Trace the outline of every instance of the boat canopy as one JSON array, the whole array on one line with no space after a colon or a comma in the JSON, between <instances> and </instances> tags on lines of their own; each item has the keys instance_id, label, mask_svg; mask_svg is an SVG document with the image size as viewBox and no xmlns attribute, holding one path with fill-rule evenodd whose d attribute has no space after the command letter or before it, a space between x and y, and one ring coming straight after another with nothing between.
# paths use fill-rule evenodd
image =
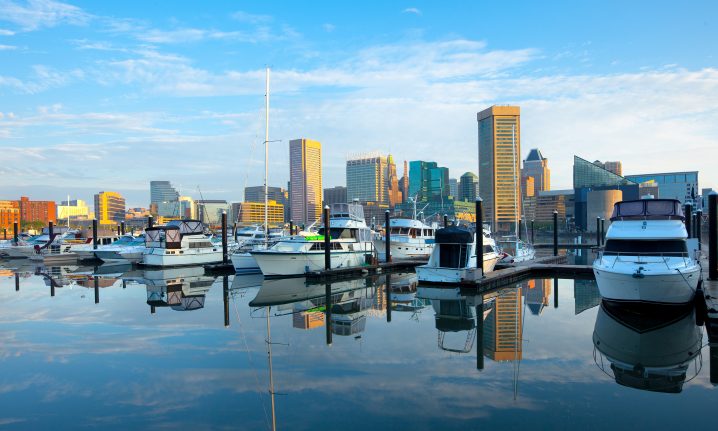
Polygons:
<instances>
[{"instance_id":1,"label":"boat canopy","mask_svg":"<svg viewBox=\"0 0 718 431\"><path fill-rule=\"evenodd\" d=\"M348 218L354 220L363 222L365 220L364 213L362 205L353 203L336 203L331 205L331 209L330 218Z\"/></svg>"},{"instance_id":2,"label":"boat canopy","mask_svg":"<svg viewBox=\"0 0 718 431\"><path fill-rule=\"evenodd\" d=\"M473 243L474 237L470 231L457 227L452 226L436 230L435 237L435 244L464 244Z\"/></svg>"},{"instance_id":3,"label":"boat canopy","mask_svg":"<svg viewBox=\"0 0 718 431\"><path fill-rule=\"evenodd\" d=\"M613 213L610 220L613 221L620 220L669 219L685 220L680 201L673 199L645 199L643 200L621 201L614 204Z\"/></svg>"},{"instance_id":4,"label":"boat canopy","mask_svg":"<svg viewBox=\"0 0 718 431\"><path fill-rule=\"evenodd\" d=\"M176 249L181 248L181 240L183 235L192 235L203 234L204 230L204 226L201 221L193 220L175 220L170 222L165 226L159 226L145 229L145 244L147 248L158 247L163 247L169 249Z\"/></svg>"},{"instance_id":5,"label":"boat canopy","mask_svg":"<svg viewBox=\"0 0 718 431\"><path fill-rule=\"evenodd\" d=\"M204 226L202 222L197 220L174 220L167 223L166 228L177 228L182 235L193 234L204 234Z\"/></svg>"}]
</instances>

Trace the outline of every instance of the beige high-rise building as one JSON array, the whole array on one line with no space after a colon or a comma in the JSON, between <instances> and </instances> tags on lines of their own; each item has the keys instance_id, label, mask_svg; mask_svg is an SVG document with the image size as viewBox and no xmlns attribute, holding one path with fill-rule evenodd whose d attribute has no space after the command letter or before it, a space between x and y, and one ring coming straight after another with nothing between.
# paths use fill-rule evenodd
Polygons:
<instances>
[{"instance_id":1,"label":"beige high-rise building","mask_svg":"<svg viewBox=\"0 0 718 431\"><path fill-rule=\"evenodd\" d=\"M520 108L516 106L500 106L496 105L477 113L479 144L479 195L483 199L484 213L484 222L490 223L493 231L515 233L521 215L520 171Z\"/></svg>"},{"instance_id":2,"label":"beige high-rise building","mask_svg":"<svg viewBox=\"0 0 718 431\"><path fill-rule=\"evenodd\" d=\"M302 138L289 141L290 171L290 193L291 219L298 225L308 225L321 218L323 196L322 179L321 145L318 141Z\"/></svg>"},{"instance_id":3,"label":"beige high-rise building","mask_svg":"<svg viewBox=\"0 0 718 431\"><path fill-rule=\"evenodd\" d=\"M540 191L547 191L551 189L550 184L550 170L548 167L548 161L538 149L531 149L527 157L524 161L522 172L522 178L533 177L533 190L523 189L523 191L525 196L538 196Z\"/></svg>"}]
</instances>

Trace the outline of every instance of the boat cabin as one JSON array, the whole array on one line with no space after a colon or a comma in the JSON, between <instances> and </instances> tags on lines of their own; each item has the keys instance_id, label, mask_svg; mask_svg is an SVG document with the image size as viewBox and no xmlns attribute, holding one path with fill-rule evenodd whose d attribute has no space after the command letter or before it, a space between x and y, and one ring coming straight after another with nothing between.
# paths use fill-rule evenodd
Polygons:
<instances>
[{"instance_id":1,"label":"boat cabin","mask_svg":"<svg viewBox=\"0 0 718 431\"><path fill-rule=\"evenodd\" d=\"M193 220L174 220L163 226L152 227L145 230L145 246L148 248L155 248L178 249L182 248L182 240L184 237L191 236L199 239L188 244L190 248L214 247L211 241L204 236L204 226L201 221Z\"/></svg>"},{"instance_id":2,"label":"boat cabin","mask_svg":"<svg viewBox=\"0 0 718 431\"><path fill-rule=\"evenodd\" d=\"M636 220L685 220L680 201L673 199L645 199L641 200L623 201L615 203L612 215L610 221Z\"/></svg>"}]
</instances>

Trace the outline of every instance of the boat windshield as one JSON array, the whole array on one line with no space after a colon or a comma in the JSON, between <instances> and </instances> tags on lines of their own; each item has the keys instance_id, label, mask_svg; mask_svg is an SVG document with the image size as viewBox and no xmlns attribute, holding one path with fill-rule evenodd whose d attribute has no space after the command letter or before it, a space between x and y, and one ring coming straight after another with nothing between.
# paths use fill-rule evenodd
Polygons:
<instances>
[{"instance_id":1,"label":"boat windshield","mask_svg":"<svg viewBox=\"0 0 718 431\"><path fill-rule=\"evenodd\" d=\"M685 240L678 239L674 240L624 240L608 239L606 243L604 255L616 255L620 254L627 255L652 255L675 256L684 256L687 252L687 245Z\"/></svg>"},{"instance_id":2,"label":"boat windshield","mask_svg":"<svg viewBox=\"0 0 718 431\"><path fill-rule=\"evenodd\" d=\"M352 239L356 238L356 229L338 228L330 228L330 239ZM318 230L318 235L324 236L324 229L323 227Z\"/></svg>"}]
</instances>

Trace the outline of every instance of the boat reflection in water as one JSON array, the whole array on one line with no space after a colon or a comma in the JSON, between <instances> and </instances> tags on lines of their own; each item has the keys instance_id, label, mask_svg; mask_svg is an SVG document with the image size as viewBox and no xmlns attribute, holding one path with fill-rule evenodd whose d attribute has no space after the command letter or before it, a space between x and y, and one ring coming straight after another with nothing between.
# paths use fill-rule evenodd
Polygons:
<instances>
[{"instance_id":1,"label":"boat reflection in water","mask_svg":"<svg viewBox=\"0 0 718 431\"><path fill-rule=\"evenodd\" d=\"M387 279L390 284L390 305L393 311L402 312L409 312L413 313L412 318L417 319L419 312L430 304L430 300L423 298L419 298L417 294L418 290L418 279L417 274L413 273L404 273L392 274Z\"/></svg>"},{"instance_id":2,"label":"boat reflection in water","mask_svg":"<svg viewBox=\"0 0 718 431\"><path fill-rule=\"evenodd\" d=\"M667 310L668 307L655 307L629 308L613 305L604 301L598 311L593 336L595 362L600 369L613 378L620 385L648 391L675 393L681 392L684 384L698 374L702 366L702 329L696 325L695 310L688 307L675 311Z\"/></svg>"},{"instance_id":3,"label":"boat reflection in water","mask_svg":"<svg viewBox=\"0 0 718 431\"><path fill-rule=\"evenodd\" d=\"M215 281L215 277L205 275L204 269L201 265L192 267L174 268L151 270L145 270L127 274L123 279L136 282L141 284L145 284L147 292L147 303L150 307L151 313L155 312L156 307L169 307L176 311L190 311L203 308L206 294L210 289Z\"/></svg>"}]
</instances>

